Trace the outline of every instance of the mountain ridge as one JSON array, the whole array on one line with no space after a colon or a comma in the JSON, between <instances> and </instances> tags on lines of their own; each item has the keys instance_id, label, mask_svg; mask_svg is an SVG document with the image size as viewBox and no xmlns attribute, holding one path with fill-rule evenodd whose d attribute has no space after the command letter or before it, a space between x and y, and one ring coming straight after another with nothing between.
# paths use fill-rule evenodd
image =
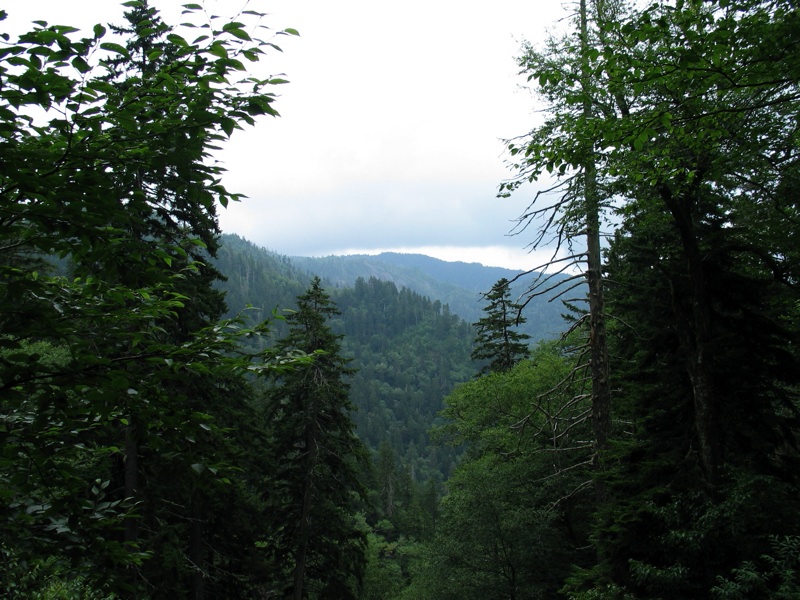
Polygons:
<instances>
[{"instance_id":1,"label":"mountain ridge","mask_svg":"<svg viewBox=\"0 0 800 600\"><path fill-rule=\"evenodd\" d=\"M295 267L317 275L334 285L344 287L352 286L359 277L367 279L371 277L393 282L400 287L404 287L447 305L451 311L472 324L483 316L484 296L500 278L516 279L511 287L513 297L522 297L539 274L498 267L488 267L476 262L447 261L421 254L386 252L375 255L360 254L348 255L332 255L324 257L289 257ZM565 329L561 303L555 299L555 291L529 302L523 315L528 321L520 326L520 331L531 336L533 341L556 337Z\"/></svg>"}]
</instances>

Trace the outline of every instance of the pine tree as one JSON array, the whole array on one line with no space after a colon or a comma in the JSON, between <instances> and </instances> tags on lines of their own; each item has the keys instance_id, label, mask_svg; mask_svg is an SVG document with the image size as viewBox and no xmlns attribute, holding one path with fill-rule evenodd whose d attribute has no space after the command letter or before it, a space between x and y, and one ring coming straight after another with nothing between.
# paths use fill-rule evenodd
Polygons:
<instances>
[{"instance_id":1,"label":"pine tree","mask_svg":"<svg viewBox=\"0 0 800 600\"><path fill-rule=\"evenodd\" d=\"M481 367L480 374L509 371L518 362L529 355L529 349L526 342L530 337L526 334L520 333L514 329L526 321L520 312L521 306L510 299L509 281L501 277L486 296L489 303L484 309L486 315L473 325L478 329L472 359L478 361L490 361Z\"/></svg>"},{"instance_id":2,"label":"pine tree","mask_svg":"<svg viewBox=\"0 0 800 600\"><path fill-rule=\"evenodd\" d=\"M340 335L333 333L328 321L340 313L315 277L307 291L298 298L298 309L287 316L289 333L279 344L280 353L303 352L313 359L278 380L268 399L268 412L274 428L271 453L277 464L269 492L275 518L273 549L277 561L275 569L283 575L276 583L287 594L298 600L309 596L346 598L355 596L365 565L365 536L357 528L351 506L356 498L363 495L359 465L366 457L365 449L355 434L350 414L353 408L349 398L349 385L345 379L354 372L348 366L349 360L341 355Z\"/></svg>"}]
</instances>

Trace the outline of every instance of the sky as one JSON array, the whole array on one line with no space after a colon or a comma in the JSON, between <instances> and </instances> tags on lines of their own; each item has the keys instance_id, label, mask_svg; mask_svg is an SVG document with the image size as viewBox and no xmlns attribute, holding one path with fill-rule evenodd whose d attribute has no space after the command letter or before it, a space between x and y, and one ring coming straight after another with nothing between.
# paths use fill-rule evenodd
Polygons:
<instances>
[{"instance_id":1,"label":"sky","mask_svg":"<svg viewBox=\"0 0 800 600\"><path fill-rule=\"evenodd\" d=\"M228 171L223 181L228 189L249 197L220 211L221 228L284 255L319 256L387 251L418 252L439 258L531 270L550 256L550 251L529 253L530 235L508 235L537 190L531 185L507 199L496 199L497 186L512 175L506 166L502 140L526 133L537 121L536 99L524 86L515 61L523 39L538 43L572 5L551 0L497 0L491 3L468 0L406 0L400 4L370 0L249 0L206 1L209 10L230 16L241 6L269 14L262 23L274 31L290 27L298 30L301 36L278 36L273 39L284 51L268 54L252 69L257 77L284 73L291 83L276 87L278 118L261 118L256 126L236 133L219 155ZM123 9L113 0L3 0L13 26L36 19L88 28L95 23L120 22ZM181 1L151 0L169 23L179 22Z\"/></svg>"}]
</instances>

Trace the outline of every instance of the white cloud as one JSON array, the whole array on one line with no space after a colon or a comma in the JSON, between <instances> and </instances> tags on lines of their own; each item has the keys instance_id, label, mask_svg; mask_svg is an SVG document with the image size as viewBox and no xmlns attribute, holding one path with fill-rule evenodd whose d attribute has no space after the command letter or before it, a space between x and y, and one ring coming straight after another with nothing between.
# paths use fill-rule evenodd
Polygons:
<instances>
[{"instance_id":1,"label":"white cloud","mask_svg":"<svg viewBox=\"0 0 800 600\"><path fill-rule=\"evenodd\" d=\"M517 89L521 82L514 59L521 38L539 39L545 27L563 12L559 3L503 0L488 4L458 0L408 0L402 3L382 3L371 0L272 0L252 3L248 8L270 13L263 23L275 30L294 26L302 35L274 38L285 52L273 52L254 65L254 75L264 77L284 72L292 83L276 88L279 119L262 118L257 127L236 133L218 157L229 169L224 181L229 190L246 194L250 198L221 212L222 227L284 254L320 254L348 248L462 248L461 256L482 256L504 266L526 265L525 237L507 238L514 220L527 205L529 198L495 199L497 185L509 175L503 164L501 139L525 132L533 121L533 99ZM96 21L120 23L123 9L110 0L84 0L78 4L57 0L6 0L4 8L17 20L40 18L87 27ZM182 3L151 0L174 23ZM209 0L209 11L225 15L240 7L219 0Z\"/></svg>"}]
</instances>

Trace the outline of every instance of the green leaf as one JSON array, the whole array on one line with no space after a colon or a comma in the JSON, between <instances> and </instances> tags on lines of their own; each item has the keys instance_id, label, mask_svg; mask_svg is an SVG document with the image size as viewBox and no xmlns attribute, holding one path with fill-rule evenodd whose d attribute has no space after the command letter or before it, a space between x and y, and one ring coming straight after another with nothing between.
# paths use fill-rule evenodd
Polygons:
<instances>
[{"instance_id":1,"label":"green leaf","mask_svg":"<svg viewBox=\"0 0 800 600\"><path fill-rule=\"evenodd\" d=\"M236 120L229 118L224 118L220 120L220 125L224 132L230 137L237 126Z\"/></svg>"},{"instance_id":2,"label":"green leaf","mask_svg":"<svg viewBox=\"0 0 800 600\"><path fill-rule=\"evenodd\" d=\"M251 41L251 38L247 32L242 29L230 29L226 31L231 34L235 37L242 40L247 41Z\"/></svg>"},{"instance_id":3,"label":"green leaf","mask_svg":"<svg viewBox=\"0 0 800 600\"><path fill-rule=\"evenodd\" d=\"M89 72L91 69L90 65L81 57L75 57L71 63L79 72L83 74Z\"/></svg>"},{"instance_id":4,"label":"green leaf","mask_svg":"<svg viewBox=\"0 0 800 600\"><path fill-rule=\"evenodd\" d=\"M130 55L127 49L116 43L106 42L99 45L101 49L116 53L124 57L129 59Z\"/></svg>"},{"instance_id":5,"label":"green leaf","mask_svg":"<svg viewBox=\"0 0 800 600\"><path fill-rule=\"evenodd\" d=\"M172 43L182 48L186 48L189 47L189 43L181 36L172 32L171 34L167 35L167 40Z\"/></svg>"},{"instance_id":6,"label":"green leaf","mask_svg":"<svg viewBox=\"0 0 800 600\"><path fill-rule=\"evenodd\" d=\"M217 41L212 44L207 50L207 52L215 56L222 58L228 58L228 54L227 50L223 44Z\"/></svg>"}]
</instances>

